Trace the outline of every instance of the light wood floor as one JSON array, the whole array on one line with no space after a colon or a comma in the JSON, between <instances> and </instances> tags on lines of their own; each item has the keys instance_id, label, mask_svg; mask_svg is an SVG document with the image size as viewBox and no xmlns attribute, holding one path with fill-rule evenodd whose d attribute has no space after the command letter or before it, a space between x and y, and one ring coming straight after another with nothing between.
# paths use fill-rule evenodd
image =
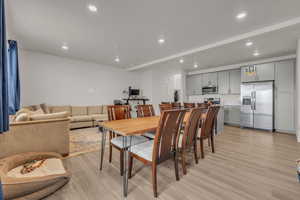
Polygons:
<instances>
[{"instance_id":1,"label":"light wood floor","mask_svg":"<svg viewBox=\"0 0 300 200\"><path fill-rule=\"evenodd\" d=\"M296 143L296 139L294 135L281 134L230 127L226 126L224 133L216 138L216 153L212 154L206 145L205 159L201 160L198 165L195 165L191 155L187 175L183 176L180 167L180 181L176 182L172 160L158 167L158 187L159 195L158 199L165 200L199 200L218 200L222 199L231 200L268 200L272 199L281 200L300 200L300 184L297 180L296 173L295 160L300 157L300 144ZM48 200L94 200L99 199L108 200L121 199L121 179L119 173L119 154L115 151L112 164L108 164L108 154L105 155L105 160L103 172L98 171L99 152L86 154L66 160L66 164L73 174L70 183L62 189L46 199ZM153 199L150 167L144 167L140 162L134 162L134 174L133 178L129 180L129 194L128 199L133 200L142 200Z\"/></svg>"}]
</instances>

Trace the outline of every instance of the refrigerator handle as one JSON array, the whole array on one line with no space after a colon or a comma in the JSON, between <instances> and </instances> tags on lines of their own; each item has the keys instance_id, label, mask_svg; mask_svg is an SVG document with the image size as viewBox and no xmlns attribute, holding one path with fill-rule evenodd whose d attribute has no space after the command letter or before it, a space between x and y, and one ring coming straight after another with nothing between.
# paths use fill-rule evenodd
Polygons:
<instances>
[{"instance_id":1,"label":"refrigerator handle","mask_svg":"<svg viewBox=\"0 0 300 200\"><path fill-rule=\"evenodd\" d=\"M253 110L256 110L256 91L254 91L253 94Z\"/></svg>"}]
</instances>

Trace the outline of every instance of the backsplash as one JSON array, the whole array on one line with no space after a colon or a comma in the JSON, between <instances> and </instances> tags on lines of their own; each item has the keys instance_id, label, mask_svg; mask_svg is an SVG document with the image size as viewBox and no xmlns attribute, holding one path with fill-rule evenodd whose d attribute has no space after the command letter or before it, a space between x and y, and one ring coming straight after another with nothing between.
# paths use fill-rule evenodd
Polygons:
<instances>
[{"instance_id":1,"label":"backsplash","mask_svg":"<svg viewBox=\"0 0 300 200\"><path fill-rule=\"evenodd\" d=\"M240 105L240 95L223 95L215 94L211 94L209 95L197 95L189 96L188 99L189 102L204 102L204 99L207 98L220 98L221 100L221 105Z\"/></svg>"}]
</instances>

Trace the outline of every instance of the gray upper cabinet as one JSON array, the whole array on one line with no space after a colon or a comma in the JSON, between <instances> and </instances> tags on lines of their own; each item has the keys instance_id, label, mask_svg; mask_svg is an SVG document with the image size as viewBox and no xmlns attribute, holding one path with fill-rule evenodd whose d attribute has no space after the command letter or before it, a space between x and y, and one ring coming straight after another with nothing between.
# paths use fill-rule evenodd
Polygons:
<instances>
[{"instance_id":1,"label":"gray upper cabinet","mask_svg":"<svg viewBox=\"0 0 300 200\"><path fill-rule=\"evenodd\" d=\"M277 131L295 133L295 113L294 109L295 97L295 60L289 60L285 61L275 62L275 128Z\"/></svg>"},{"instance_id":2,"label":"gray upper cabinet","mask_svg":"<svg viewBox=\"0 0 300 200\"><path fill-rule=\"evenodd\" d=\"M229 71L229 90L230 94L240 94L241 77L241 70L237 69L238 70L233 70Z\"/></svg>"},{"instance_id":3,"label":"gray upper cabinet","mask_svg":"<svg viewBox=\"0 0 300 200\"><path fill-rule=\"evenodd\" d=\"M202 93L202 77L201 79L202 75L200 74L198 75L188 76L186 79L186 84L187 94L188 96L195 95L201 95Z\"/></svg>"},{"instance_id":4,"label":"gray upper cabinet","mask_svg":"<svg viewBox=\"0 0 300 200\"><path fill-rule=\"evenodd\" d=\"M266 63L268 64L263 64L255 65L245 66L241 68L241 81L244 82L264 81L266 81L275 80L275 64L273 63Z\"/></svg>"},{"instance_id":5,"label":"gray upper cabinet","mask_svg":"<svg viewBox=\"0 0 300 200\"><path fill-rule=\"evenodd\" d=\"M273 63L269 63L265 64L255 65L256 75L256 81L265 81L274 80L275 76L275 64Z\"/></svg>"},{"instance_id":6,"label":"gray upper cabinet","mask_svg":"<svg viewBox=\"0 0 300 200\"><path fill-rule=\"evenodd\" d=\"M229 71L220 71L222 72L218 72L218 93L221 94L229 94L230 90L229 83Z\"/></svg>"},{"instance_id":7,"label":"gray upper cabinet","mask_svg":"<svg viewBox=\"0 0 300 200\"><path fill-rule=\"evenodd\" d=\"M203 87L212 86L217 86L218 84L218 75L215 71L214 73L208 73L202 74L202 85Z\"/></svg>"}]
</instances>

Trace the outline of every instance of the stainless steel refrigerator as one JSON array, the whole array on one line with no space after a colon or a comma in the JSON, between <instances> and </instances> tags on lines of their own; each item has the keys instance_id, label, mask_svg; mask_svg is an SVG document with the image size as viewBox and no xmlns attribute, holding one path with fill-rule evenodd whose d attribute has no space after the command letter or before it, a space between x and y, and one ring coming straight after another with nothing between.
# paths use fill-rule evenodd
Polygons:
<instances>
[{"instance_id":1,"label":"stainless steel refrigerator","mask_svg":"<svg viewBox=\"0 0 300 200\"><path fill-rule=\"evenodd\" d=\"M273 106L273 81L269 82L265 82L243 83L241 86L241 127L246 127L266 130L273 131L274 127Z\"/></svg>"}]
</instances>

